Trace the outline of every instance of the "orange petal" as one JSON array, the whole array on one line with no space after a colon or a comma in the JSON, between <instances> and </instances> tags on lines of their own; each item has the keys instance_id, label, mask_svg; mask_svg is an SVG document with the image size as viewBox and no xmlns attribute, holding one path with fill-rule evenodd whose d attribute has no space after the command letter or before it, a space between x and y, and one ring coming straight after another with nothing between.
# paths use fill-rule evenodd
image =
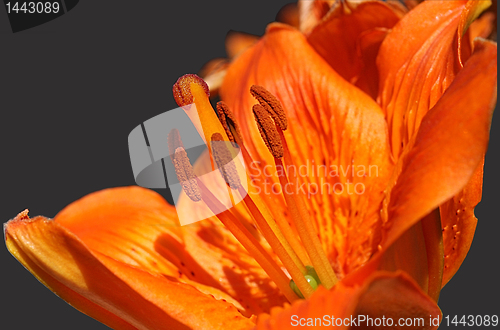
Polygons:
<instances>
[{"instance_id":1,"label":"orange petal","mask_svg":"<svg viewBox=\"0 0 500 330\"><path fill-rule=\"evenodd\" d=\"M380 47L382 43L389 31L388 29L382 28L378 28L365 31L359 35L357 45L357 54L361 60L360 72L358 77L355 82L355 85L373 98L376 99L379 87L379 75L376 60Z\"/></svg>"},{"instance_id":2,"label":"orange petal","mask_svg":"<svg viewBox=\"0 0 500 330\"><path fill-rule=\"evenodd\" d=\"M209 88L211 98L218 96L218 92L226 73L226 69L228 65L228 60L223 58L215 58L206 63L199 72L198 75L203 78L207 84Z\"/></svg>"},{"instance_id":3,"label":"orange petal","mask_svg":"<svg viewBox=\"0 0 500 330\"><path fill-rule=\"evenodd\" d=\"M437 302L439 298L442 284L444 265L444 251L443 236L441 228L441 219L439 210L436 209L422 219L420 223L422 227L424 235L427 257L429 278L428 276L428 287L427 292L429 296Z\"/></svg>"},{"instance_id":4,"label":"orange petal","mask_svg":"<svg viewBox=\"0 0 500 330\"><path fill-rule=\"evenodd\" d=\"M372 234L379 220L379 205L391 166L387 146L386 123L378 106L371 98L344 80L314 51L305 38L299 31L282 24L271 24L260 41L231 64L221 90L221 96L233 111L241 129L246 147L256 161L260 161L260 170L274 162L261 138L250 107L257 102L249 94L250 86L254 84L263 86L280 100L288 117L288 129L284 132L295 166L308 169L308 175L301 175L300 182L311 194L307 201L309 212L316 221L324 248L331 259L338 261L337 267L340 274L357 267L367 260L376 246L376 235ZM283 203L278 195L273 194L267 185L267 191L276 201L272 208L279 208ZM362 194L348 193L349 186L367 189ZM263 182L254 182L265 193ZM364 166L366 177L358 172ZM274 167L268 168L266 173L274 173ZM339 190L333 188L336 183Z\"/></svg>"},{"instance_id":5,"label":"orange petal","mask_svg":"<svg viewBox=\"0 0 500 330\"><path fill-rule=\"evenodd\" d=\"M229 59L233 59L237 57L241 53L245 50L250 47L257 42L259 38L258 36L242 32L233 31L229 31L226 37L225 44L226 48L226 52Z\"/></svg>"},{"instance_id":6,"label":"orange petal","mask_svg":"<svg viewBox=\"0 0 500 330\"><path fill-rule=\"evenodd\" d=\"M194 286L201 291L232 303L248 316L252 314L268 310L271 306L282 304L284 300L265 273L225 228L206 221L198 225L179 226L175 209L156 193L150 190L134 186L109 189L90 194L68 206L55 216L54 221L62 225L81 239L91 250L132 266Z\"/></svg>"},{"instance_id":7,"label":"orange petal","mask_svg":"<svg viewBox=\"0 0 500 330\"><path fill-rule=\"evenodd\" d=\"M387 273L375 274L373 279L368 281L368 286L365 292L360 296L355 315L368 315L373 319L377 318L381 319L385 316L394 320L394 328L404 329L408 327L406 322L411 318L413 327L420 329L437 329L442 318L442 314L439 308L433 300L422 292L415 282L404 273L400 272L392 273ZM386 328L393 328L391 325Z\"/></svg>"},{"instance_id":8,"label":"orange petal","mask_svg":"<svg viewBox=\"0 0 500 330\"><path fill-rule=\"evenodd\" d=\"M366 263L361 267L347 275L343 281L347 283L360 283L364 281L377 271L402 271L411 277L430 298L437 302L440 294L443 275L444 261L443 241L441 233L441 226L439 213L436 209L409 228L400 236L389 245L385 244L379 246L379 251Z\"/></svg>"},{"instance_id":9,"label":"orange petal","mask_svg":"<svg viewBox=\"0 0 500 330\"><path fill-rule=\"evenodd\" d=\"M462 38L463 33L477 13L483 10L488 1L425 1L407 14L393 29L382 44L377 60L380 76L380 87L379 102L386 113L388 122L391 145L394 157L399 157L402 151L418 130L421 121L429 109L433 107L451 83L471 52L468 33Z\"/></svg>"},{"instance_id":10,"label":"orange petal","mask_svg":"<svg viewBox=\"0 0 500 330\"><path fill-rule=\"evenodd\" d=\"M429 281L429 274L427 257L424 234L420 223L416 223L401 235L389 248L384 251L377 269L381 270L392 271L402 270L414 279L423 291L427 293Z\"/></svg>"},{"instance_id":11,"label":"orange petal","mask_svg":"<svg viewBox=\"0 0 500 330\"><path fill-rule=\"evenodd\" d=\"M470 32L470 38L472 41L477 37L484 38L488 38L495 29L495 23L496 15L492 12L486 12L484 14L471 24L469 28Z\"/></svg>"},{"instance_id":12,"label":"orange petal","mask_svg":"<svg viewBox=\"0 0 500 330\"><path fill-rule=\"evenodd\" d=\"M81 239L90 250L100 253L129 265L165 275L178 277L178 267L162 256L155 247L161 235L168 235L180 242L180 230L175 209L170 205L159 195L153 191L134 186L127 187L102 190L88 195L74 202L66 207L57 214L54 221L61 225Z\"/></svg>"},{"instance_id":13,"label":"orange petal","mask_svg":"<svg viewBox=\"0 0 500 330\"><path fill-rule=\"evenodd\" d=\"M389 5L379 1L370 1L361 3L357 6L348 2L342 2L319 24L314 29L308 36L308 41L317 52L331 65L333 69L348 81L355 83L358 79L363 67L363 57L359 56L357 49L358 39L362 33L377 28L391 28L399 21L399 17Z\"/></svg>"},{"instance_id":14,"label":"orange petal","mask_svg":"<svg viewBox=\"0 0 500 330\"><path fill-rule=\"evenodd\" d=\"M335 0L298 0L299 18L299 27L300 31L306 35L310 33L322 20L328 13L333 5L335 4Z\"/></svg>"},{"instance_id":15,"label":"orange petal","mask_svg":"<svg viewBox=\"0 0 500 330\"><path fill-rule=\"evenodd\" d=\"M490 124L496 98L496 86L497 82L496 63L497 49L494 43L478 40L475 46L476 50L434 108L424 117L413 147L400 161L403 169L390 195L388 214L388 233L383 246L388 246L417 221L463 189L482 160L488 143Z\"/></svg>"},{"instance_id":16,"label":"orange petal","mask_svg":"<svg viewBox=\"0 0 500 330\"><path fill-rule=\"evenodd\" d=\"M253 324L240 314L234 306L204 294L187 284L173 282L162 276L153 274L128 265L89 249L80 239L57 222L40 217L30 220L25 213L7 223L5 230L7 245L12 253L45 284L84 312L104 323L119 329L176 329L201 328L221 329L223 323L227 326L243 329L249 327Z\"/></svg>"},{"instance_id":17,"label":"orange petal","mask_svg":"<svg viewBox=\"0 0 500 330\"><path fill-rule=\"evenodd\" d=\"M17 217L5 225L5 232L6 246L15 258L43 284L48 288L54 292L61 298L70 303L73 307L86 314L96 319L114 329L137 329L126 321L108 310L104 308L68 287L55 278L43 268L38 265L23 249L22 245L17 243L13 236L12 232L16 231L15 226L22 226L22 223L29 221L27 210L18 215ZM44 218L35 218L30 221L44 221Z\"/></svg>"},{"instance_id":18,"label":"orange petal","mask_svg":"<svg viewBox=\"0 0 500 330\"><path fill-rule=\"evenodd\" d=\"M440 207L442 223L442 228L444 240L445 264L442 286L444 286L453 276L461 265L467 254L471 245L477 223L477 219L474 214L474 207L478 204L481 199L482 194L483 172L484 159L480 163L466 187L451 199Z\"/></svg>"},{"instance_id":19,"label":"orange petal","mask_svg":"<svg viewBox=\"0 0 500 330\"><path fill-rule=\"evenodd\" d=\"M420 329L436 329L439 323L431 326L430 319L441 318L441 313L437 305L427 296L420 289L405 273L399 272L394 273L377 272L365 282L360 284L348 285L341 281L329 291L321 287L306 301L299 301L286 309L277 308L272 311L270 316L263 315L259 317L256 329L294 329L300 326L309 325L308 328L319 328L335 326L340 329L367 328L375 328L369 325L368 316L374 323L376 318L381 322L384 318L387 326L392 320L393 326L386 328L403 328L398 326L399 320L409 318L418 318L421 325Z\"/></svg>"},{"instance_id":20,"label":"orange petal","mask_svg":"<svg viewBox=\"0 0 500 330\"><path fill-rule=\"evenodd\" d=\"M282 23L287 24L298 29L300 24L299 19L299 13L298 4L294 3L289 3L285 5L279 10L279 11L276 16L276 21Z\"/></svg>"}]
</instances>

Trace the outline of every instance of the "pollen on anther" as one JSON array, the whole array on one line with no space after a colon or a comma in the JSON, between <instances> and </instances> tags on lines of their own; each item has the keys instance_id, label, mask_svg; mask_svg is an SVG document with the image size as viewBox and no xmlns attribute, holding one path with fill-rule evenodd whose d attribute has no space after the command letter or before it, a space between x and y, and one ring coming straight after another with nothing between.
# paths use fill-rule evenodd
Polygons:
<instances>
[{"instance_id":1,"label":"pollen on anther","mask_svg":"<svg viewBox=\"0 0 500 330\"><path fill-rule=\"evenodd\" d=\"M261 105L255 104L253 107L253 111L257 124L260 133L266 145L270 151L272 155L276 158L283 158L284 150L281 141L281 139L276 129L276 127L273 121L267 112Z\"/></svg>"},{"instance_id":2,"label":"pollen on anther","mask_svg":"<svg viewBox=\"0 0 500 330\"><path fill-rule=\"evenodd\" d=\"M236 142L237 139L241 141L241 135L239 127L236 121L232 112L224 101L219 101L216 106L217 112L218 117L228 137L231 142ZM235 135L237 136L233 136L233 132Z\"/></svg>"},{"instance_id":3,"label":"pollen on anther","mask_svg":"<svg viewBox=\"0 0 500 330\"><path fill-rule=\"evenodd\" d=\"M176 174L180 184L182 188L188 197L192 200L196 202L201 201L201 192L198 186L195 175L193 169L186 152L183 147L178 147L175 151L173 162L175 169Z\"/></svg>"},{"instance_id":4,"label":"pollen on anther","mask_svg":"<svg viewBox=\"0 0 500 330\"><path fill-rule=\"evenodd\" d=\"M287 118L284 110L282 106L280 101L272 94L263 87L258 85L252 85L250 89L251 94L253 95L260 104L269 114L282 130L287 130Z\"/></svg>"},{"instance_id":5,"label":"pollen on anther","mask_svg":"<svg viewBox=\"0 0 500 330\"><path fill-rule=\"evenodd\" d=\"M222 135L219 133L214 133L211 138L212 154L215 162L222 176L225 181L231 188L235 190L241 187L241 182L235 165L233 161L233 158L227 144L225 144L230 142L224 141Z\"/></svg>"}]
</instances>

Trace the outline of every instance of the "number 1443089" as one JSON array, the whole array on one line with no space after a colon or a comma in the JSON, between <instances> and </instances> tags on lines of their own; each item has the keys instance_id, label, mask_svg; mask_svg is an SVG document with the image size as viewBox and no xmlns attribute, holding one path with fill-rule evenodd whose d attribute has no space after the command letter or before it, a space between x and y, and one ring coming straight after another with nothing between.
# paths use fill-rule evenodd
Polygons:
<instances>
[{"instance_id":1,"label":"number 1443089","mask_svg":"<svg viewBox=\"0 0 500 330\"><path fill-rule=\"evenodd\" d=\"M466 315L460 316L456 315L452 316L448 315L443 318L443 325L450 326L472 326L476 327L481 326L494 326L494 327L498 325L499 321L498 315Z\"/></svg>"},{"instance_id":2,"label":"number 1443089","mask_svg":"<svg viewBox=\"0 0 500 330\"><path fill-rule=\"evenodd\" d=\"M40 1L42 2L10 2L6 3L6 6L8 14L14 13L17 14L28 14L26 13L33 14L35 13L40 14L55 14L59 12L61 8L59 2L46 2Z\"/></svg>"}]
</instances>

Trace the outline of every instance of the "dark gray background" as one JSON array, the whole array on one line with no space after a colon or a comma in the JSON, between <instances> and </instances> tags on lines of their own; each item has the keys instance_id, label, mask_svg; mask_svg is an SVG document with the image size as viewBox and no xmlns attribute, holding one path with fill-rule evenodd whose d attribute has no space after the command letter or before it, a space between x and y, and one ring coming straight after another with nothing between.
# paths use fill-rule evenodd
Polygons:
<instances>
[{"instance_id":1,"label":"dark gray background","mask_svg":"<svg viewBox=\"0 0 500 330\"><path fill-rule=\"evenodd\" d=\"M129 1L108 0L104 1L82 1L69 13L44 25L15 34L10 31L4 7L0 7L0 75L1 151L2 195L0 221L5 222L27 207L31 216L40 215L52 217L67 204L91 192L105 188L134 184L127 146L127 136L132 129L145 120L176 106L171 93L171 85L183 74L197 72L208 59L225 56L224 45L225 34L231 29L262 35L267 23L273 21L278 10L286 1ZM480 221L470 253L458 273L444 289L439 303L444 315L499 314L498 253L499 229L498 203L500 134L498 119L494 118L491 140L486 162L483 199L475 212ZM11 256L4 246L1 250L1 322L4 329L50 328L55 329L106 329L103 325L75 310L44 287Z\"/></svg>"}]
</instances>

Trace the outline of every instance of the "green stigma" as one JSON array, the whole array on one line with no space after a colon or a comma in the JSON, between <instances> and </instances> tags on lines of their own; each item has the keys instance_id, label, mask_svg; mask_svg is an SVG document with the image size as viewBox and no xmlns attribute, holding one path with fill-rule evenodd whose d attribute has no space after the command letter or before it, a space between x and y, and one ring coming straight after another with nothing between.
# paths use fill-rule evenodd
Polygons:
<instances>
[{"instance_id":1,"label":"green stigma","mask_svg":"<svg viewBox=\"0 0 500 330\"><path fill-rule=\"evenodd\" d=\"M321 283L317 274L313 267L308 265L307 267L306 265L307 274L303 276L315 291L320 283L321 285ZM296 293L299 298L304 299L303 295L293 280L290 281L290 286L292 290Z\"/></svg>"},{"instance_id":2,"label":"green stigma","mask_svg":"<svg viewBox=\"0 0 500 330\"><path fill-rule=\"evenodd\" d=\"M318 288L317 287L317 285L321 284L319 277L316 272L314 268L312 266L308 265L306 266L307 274L307 275L312 276L316 282L317 283L316 287L313 286L314 289Z\"/></svg>"}]
</instances>

